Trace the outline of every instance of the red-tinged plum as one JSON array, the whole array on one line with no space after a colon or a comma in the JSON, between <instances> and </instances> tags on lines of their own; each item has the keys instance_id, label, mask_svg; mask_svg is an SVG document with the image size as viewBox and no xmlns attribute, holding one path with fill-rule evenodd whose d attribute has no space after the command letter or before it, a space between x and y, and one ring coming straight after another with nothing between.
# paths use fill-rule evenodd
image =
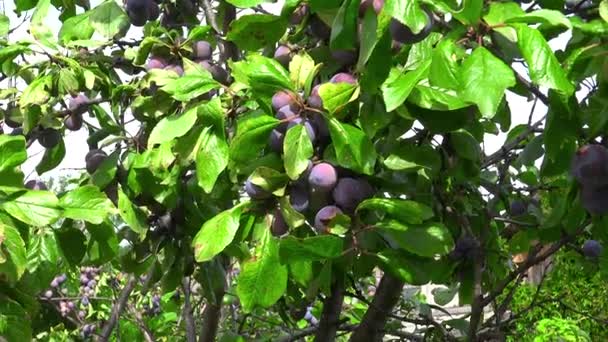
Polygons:
<instances>
[{"instance_id":1,"label":"red-tinged plum","mask_svg":"<svg viewBox=\"0 0 608 342\"><path fill-rule=\"evenodd\" d=\"M380 13L384 4L384 0L361 0L359 8L359 17L364 17L367 11L371 6L377 15Z\"/></svg>"},{"instance_id":2,"label":"red-tinged plum","mask_svg":"<svg viewBox=\"0 0 608 342\"><path fill-rule=\"evenodd\" d=\"M524 215L527 211L527 207L525 203L521 200L515 200L510 203L510 209L509 211L511 216L519 216Z\"/></svg>"},{"instance_id":3,"label":"red-tinged plum","mask_svg":"<svg viewBox=\"0 0 608 342\"><path fill-rule=\"evenodd\" d=\"M587 145L580 148L576 153L571 163L571 172L574 178L582 185L589 188L596 188L608 185L608 149L600 145Z\"/></svg>"},{"instance_id":4,"label":"red-tinged plum","mask_svg":"<svg viewBox=\"0 0 608 342\"><path fill-rule=\"evenodd\" d=\"M30 180L26 182L24 186L29 189L34 190L48 190L48 189L45 183L39 180Z\"/></svg>"},{"instance_id":5,"label":"red-tinged plum","mask_svg":"<svg viewBox=\"0 0 608 342\"><path fill-rule=\"evenodd\" d=\"M353 213L359 204L364 200L373 196L374 191L370 184L366 181L362 179L358 179L347 177L339 179L332 193L336 205L346 212Z\"/></svg>"},{"instance_id":6,"label":"red-tinged plum","mask_svg":"<svg viewBox=\"0 0 608 342\"><path fill-rule=\"evenodd\" d=\"M156 2L152 0L148 0L147 2L148 18L149 21L153 21L158 19L160 15L160 10L159 6Z\"/></svg>"},{"instance_id":7,"label":"red-tinged plum","mask_svg":"<svg viewBox=\"0 0 608 342\"><path fill-rule=\"evenodd\" d=\"M193 46L194 58L198 60L209 60L213 57L212 56L213 49L210 43L206 41L197 41Z\"/></svg>"},{"instance_id":8,"label":"red-tinged plum","mask_svg":"<svg viewBox=\"0 0 608 342\"><path fill-rule=\"evenodd\" d=\"M295 25L299 25L308 14L309 13L309 9L308 5L304 4L298 6L291 15L289 19L290 24Z\"/></svg>"},{"instance_id":9,"label":"red-tinged plum","mask_svg":"<svg viewBox=\"0 0 608 342\"><path fill-rule=\"evenodd\" d=\"M356 78L351 74L347 73L339 73L335 75L330 79L331 84L332 83L343 83L356 84L357 82Z\"/></svg>"},{"instance_id":10,"label":"red-tinged plum","mask_svg":"<svg viewBox=\"0 0 608 342\"><path fill-rule=\"evenodd\" d=\"M283 216L280 211L281 210L276 209L274 212L274 217L271 226L271 232L273 236L280 237L288 233L289 229L289 228Z\"/></svg>"},{"instance_id":11,"label":"red-tinged plum","mask_svg":"<svg viewBox=\"0 0 608 342\"><path fill-rule=\"evenodd\" d=\"M315 15L310 18L309 26L310 33L314 36L322 40L328 40L331 35L331 28L322 20L316 15Z\"/></svg>"},{"instance_id":12,"label":"red-tinged plum","mask_svg":"<svg viewBox=\"0 0 608 342\"><path fill-rule=\"evenodd\" d=\"M78 95L74 97L70 97L69 101L68 102L68 110L69 110L74 114L80 114L80 115L84 114L87 110L87 105L83 105L89 103L89 99L86 95L82 94L78 94Z\"/></svg>"},{"instance_id":13,"label":"red-tinged plum","mask_svg":"<svg viewBox=\"0 0 608 342\"><path fill-rule=\"evenodd\" d=\"M594 240L586 240L583 245L582 248L583 253L586 257L594 259L599 258L602 253L603 249L603 246L598 241Z\"/></svg>"},{"instance_id":14,"label":"red-tinged plum","mask_svg":"<svg viewBox=\"0 0 608 342\"><path fill-rule=\"evenodd\" d=\"M410 28L394 18L390 21L389 30L393 40L405 44L413 44L421 41L425 39L431 32L433 28L434 23L432 15L429 12L425 11L427 19L427 22L424 28L418 33L414 34Z\"/></svg>"},{"instance_id":15,"label":"red-tinged plum","mask_svg":"<svg viewBox=\"0 0 608 342\"><path fill-rule=\"evenodd\" d=\"M311 171L308 180L311 187L317 190L327 192L331 191L336 185L337 181L337 173L335 168L331 164L325 163L321 163L314 166Z\"/></svg>"},{"instance_id":16,"label":"red-tinged plum","mask_svg":"<svg viewBox=\"0 0 608 342\"><path fill-rule=\"evenodd\" d=\"M69 130L73 131L77 131L81 129L83 125L83 119L82 115L78 114L72 114L67 116L64 120L64 126Z\"/></svg>"},{"instance_id":17,"label":"red-tinged plum","mask_svg":"<svg viewBox=\"0 0 608 342\"><path fill-rule=\"evenodd\" d=\"M343 65L350 65L354 64L357 60L357 55L356 51L350 50L335 50L331 52L332 59L333 58L338 64Z\"/></svg>"},{"instance_id":18,"label":"red-tinged plum","mask_svg":"<svg viewBox=\"0 0 608 342\"><path fill-rule=\"evenodd\" d=\"M169 65L165 67L165 70L172 71L176 73L177 75L182 76L184 72L183 68L179 65Z\"/></svg>"},{"instance_id":19,"label":"red-tinged plum","mask_svg":"<svg viewBox=\"0 0 608 342\"><path fill-rule=\"evenodd\" d=\"M259 200L264 199L270 198L272 194L261 187L251 182L251 178L246 181L245 188L245 190L248 195L250 198Z\"/></svg>"},{"instance_id":20,"label":"red-tinged plum","mask_svg":"<svg viewBox=\"0 0 608 342\"><path fill-rule=\"evenodd\" d=\"M274 59L280 63L283 67L287 69L289 68L289 64L291 60L291 49L288 47L284 45L280 45L275 51L274 55Z\"/></svg>"},{"instance_id":21,"label":"red-tinged plum","mask_svg":"<svg viewBox=\"0 0 608 342\"><path fill-rule=\"evenodd\" d=\"M327 233L328 231L329 225L334 218L339 215L342 214L342 210L336 206L330 205L331 206L326 206L320 209L317 213L315 217L315 226L314 224L315 230L319 233Z\"/></svg>"},{"instance_id":22,"label":"red-tinged plum","mask_svg":"<svg viewBox=\"0 0 608 342\"><path fill-rule=\"evenodd\" d=\"M603 215L608 214L608 186L596 188L588 186L583 186L581 190L581 202L584 209L588 212L593 215Z\"/></svg>"},{"instance_id":23,"label":"red-tinged plum","mask_svg":"<svg viewBox=\"0 0 608 342\"><path fill-rule=\"evenodd\" d=\"M309 206L309 195L308 191L305 187L301 186L294 186L290 188L289 195L290 203L293 209L301 213L305 212Z\"/></svg>"},{"instance_id":24,"label":"red-tinged plum","mask_svg":"<svg viewBox=\"0 0 608 342\"><path fill-rule=\"evenodd\" d=\"M40 145L46 148L52 148L56 146L60 141L62 137L61 138L61 134L58 130L51 128L46 128L41 130L38 134L38 138L37 138Z\"/></svg>"},{"instance_id":25,"label":"red-tinged plum","mask_svg":"<svg viewBox=\"0 0 608 342\"><path fill-rule=\"evenodd\" d=\"M155 69L164 69L168 64L166 60L164 58L156 56L151 56L153 57L150 57L146 65L146 69L148 70Z\"/></svg>"},{"instance_id":26,"label":"red-tinged plum","mask_svg":"<svg viewBox=\"0 0 608 342\"><path fill-rule=\"evenodd\" d=\"M148 19L149 11L149 3L148 5L149 0L126 0L126 8L128 16L132 25L137 26L144 26Z\"/></svg>"},{"instance_id":27,"label":"red-tinged plum","mask_svg":"<svg viewBox=\"0 0 608 342\"><path fill-rule=\"evenodd\" d=\"M278 92L274 94L271 101L273 109L277 111L281 109L283 107L288 105L297 106L297 99L296 95L290 92L286 91L278 91Z\"/></svg>"},{"instance_id":28,"label":"red-tinged plum","mask_svg":"<svg viewBox=\"0 0 608 342\"><path fill-rule=\"evenodd\" d=\"M103 150L98 149L94 149L89 151L85 157L86 170L89 174L93 174L101 165L105 161L108 156Z\"/></svg>"},{"instance_id":29,"label":"red-tinged plum","mask_svg":"<svg viewBox=\"0 0 608 342\"><path fill-rule=\"evenodd\" d=\"M307 103L310 107L318 109L323 109L323 104L322 99L319 94L319 89L321 85L322 84L320 84L313 87L309 96L307 100Z\"/></svg>"},{"instance_id":30,"label":"red-tinged plum","mask_svg":"<svg viewBox=\"0 0 608 342\"><path fill-rule=\"evenodd\" d=\"M292 119L298 115L299 109L296 105L292 104L288 104L280 108L275 116L277 119L282 120ZM277 130L278 130L283 133L287 130L288 126L291 123L286 121L281 123L277 126Z\"/></svg>"},{"instance_id":31,"label":"red-tinged plum","mask_svg":"<svg viewBox=\"0 0 608 342\"><path fill-rule=\"evenodd\" d=\"M284 133L283 133L277 129L273 129L270 135L269 140L269 145L272 151L282 155L283 151Z\"/></svg>"}]
</instances>

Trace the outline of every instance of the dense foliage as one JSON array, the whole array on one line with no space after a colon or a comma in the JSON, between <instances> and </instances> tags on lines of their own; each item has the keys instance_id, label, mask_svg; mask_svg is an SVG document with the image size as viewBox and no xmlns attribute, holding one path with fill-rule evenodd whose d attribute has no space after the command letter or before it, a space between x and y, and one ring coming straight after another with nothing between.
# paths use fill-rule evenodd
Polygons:
<instances>
[{"instance_id":1,"label":"dense foliage","mask_svg":"<svg viewBox=\"0 0 608 342\"><path fill-rule=\"evenodd\" d=\"M558 251L571 252L598 294L605 293L608 257L603 247L608 241L608 40L608 0L466 1L444 0L286 0L276 14L267 11L263 0L133 0L92 3L85 1L15 0L15 12L25 20L0 16L3 133L0 144L0 338L10 341L47 340L141 340L232 341L253 340L379 341L384 337L403 340L477 341L498 340L521 333L521 324L535 324L524 334L539 341L605 335L603 328L579 325L546 310L544 319L531 322L519 290L530 267L550 261ZM45 151L35 170L39 177L54 170L74 147L63 142L67 131L87 131L82 173L65 188L51 190L40 178L24 176L22 166L35 146ZM436 315L454 298L471 309L468 315L439 320ZM555 283L568 278L556 263L542 295L558 295ZM436 284L433 301L403 285L422 285ZM507 141L495 152L488 150L488 135L504 135ZM606 322L605 314L577 304L585 316ZM49 25L49 14L58 9L61 26ZM523 101L534 103L531 113L519 113ZM25 37L12 34L22 25L28 26ZM566 42L558 51L551 40Z\"/></svg>"}]
</instances>

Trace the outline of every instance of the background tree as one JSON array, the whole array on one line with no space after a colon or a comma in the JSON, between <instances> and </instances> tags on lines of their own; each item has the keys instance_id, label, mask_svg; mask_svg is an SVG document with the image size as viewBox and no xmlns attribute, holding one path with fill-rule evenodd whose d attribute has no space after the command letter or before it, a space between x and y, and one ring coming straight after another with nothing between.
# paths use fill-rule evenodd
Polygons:
<instances>
[{"instance_id":1,"label":"background tree","mask_svg":"<svg viewBox=\"0 0 608 342\"><path fill-rule=\"evenodd\" d=\"M513 302L530 267L547 263L558 251L571 251L588 275L608 276L608 258L602 247L608 240L608 153L606 142L608 1L507 1L395 0L380 1L336 0L285 1L278 15L266 11L263 0L175 1L132 0L95 2L15 1L22 24L0 16L3 128L11 132L0 136L0 334L7 341L89 339L106 340L251 340L379 341L384 337L400 340L484 341L516 336L518 324L538 302L536 293L527 307ZM87 131L85 169L69 188L49 190L43 181L25 178L21 167L34 145L46 149L36 171L39 176L56 168L73 147L64 143L66 131ZM537 324L533 333L545 338L599 338L605 331L585 331L553 314ZM504 96L508 90L535 103L526 124L511 125L514 114ZM434 314L454 298L471 309L466 316L440 321ZM403 290L404 286L430 284L445 285L435 292L434 302ZM488 135L507 134L504 146L493 154L486 151ZM45 25L52 7L60 11L61 29ZM10 33L27 24L28 37L14 40ZM548 42L557 37L569 40L558 52ZM535 104L547 108L542 117L534 119ZM584 316L603 321L602 313L587 312ZM514 263L512 254L524 255Z\"/></svg>"}]
</instances>

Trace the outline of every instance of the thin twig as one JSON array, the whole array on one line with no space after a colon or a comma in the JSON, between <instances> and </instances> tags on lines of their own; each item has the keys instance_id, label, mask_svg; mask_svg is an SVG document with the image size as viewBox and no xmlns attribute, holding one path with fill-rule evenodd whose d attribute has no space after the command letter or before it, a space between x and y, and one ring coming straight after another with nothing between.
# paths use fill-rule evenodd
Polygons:
<instances>
[{"instance_id":1,"label":"thin twig","mask_svg":"<svg viewBox=\"0 0 608 342\"><path fill-rule=\"evenodd\" d=\"M103 325L102 331L99 337L100 341L108 341L111 334L120 316L124 310L127 302L131 293L134 289L137 283L137 276L131 276L131 277L121 292L117 301L113 305L109 320Z\"/></svg>"}]
</instances>

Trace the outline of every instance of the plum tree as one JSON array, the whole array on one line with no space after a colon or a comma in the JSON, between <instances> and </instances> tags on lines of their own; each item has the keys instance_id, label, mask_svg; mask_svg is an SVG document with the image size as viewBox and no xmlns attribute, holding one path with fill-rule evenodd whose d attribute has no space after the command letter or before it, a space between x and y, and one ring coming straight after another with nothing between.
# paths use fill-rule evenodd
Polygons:
<instances>
[{"instance_id":1,"label":"plum tree","mask_svg":"<svg viewBox=\"0 0 608 342\"><path fill-rule=\"evenodd\" d=\"M582 247L583 254L587 257L592 259L596 259L599 258L602 253L603 249L603 247L601 243L596 240L594 240L590 239L585 241Z\"/></svg>"},{"instance_id":2,"label":"plum tree","mask_svg":"<svg viewBox=\"0 0 608 342\"><path fill-rule=\"evenodd\" d=\"M331 28L321 19L316 15L312 15L310 18L308 27L311 34L319 39L324 40L329 40L331 33Z\"/></svg>"},{"instance_id":3,"label":"plum tree","mask_svg":"<svg viewBox=\"0 0 608 342\"><path fill-rule=\"evenodd\" d=\"M310 173L308 180L311 187L315 189L320 191L327 192L331 191L336 185L337 181L337 173L335 168L331 164L327 163L319 163L313 167Z\"/></svg>"},{"instance_id":4,"label":"plum tree","mask_svg":"<svg viewBox=\"0 0 608 342\"><path fill-rule=\"evenodd\" d=\"M413 44L421 41L425 39L431 32L434 26L434 22L432 14L426 9L425 12L427 19L426 25L424 27L419 33L415 33L407 26L402 23L398 20L393 18L390 23L389 28L392 38L396 41L403 44Z\"/></svg>"},{"instance_id":5,"label":"plum tree","mask_svg":"<svg viewBox=\"0 0 608 342\"><path fill-rule=\"evenodd\" d=\"M46 148L52 148L56 146L62 139L62 135L58 130L51 128L43 128L38 133L37 139L40 145Z\"/></svg>"},{"instance_id":6,"label":"plum tree","mask_svg":"<svg viewBox=\"0 0 608 342\"><path fill-rule=\"evenodd\" d=\"M275 51L274 55L274 59L278 61L283 67L288 68L289 68L289 64L291 60L291 50L288 46L284 45L279 45Z\"/></svg>"},{"instance_id":7,"label":"plum tree","mask_svg":"<svg viewBox=\"0 0 608 342\"><path fill-rule=\"evenodd\" d=\"M339 179L332 193L334 201L344 212L352 213L362 201L373 196L374 191L371 185L363 179L358 179L347 177Z\"/></svg>"},{"instance_id":8,"label":"plum tree","mask_svg":"<svg viewBox=\"0 0 608 342\"><path fill-rule=\"evenodd\" d=\"M319 210L315 216L315 226L314 224L315 230L319 233L328 233L329 224L330 224L332 220L342 213L341 209L333 205L329 205L324 207Z\"/></svg>"},{"instance_id":9,"label":"plum tree","mask_svg":"<svg viewBox=\"0 0 608 342\"><path fill-rule=\"evenodd\" d=\"M576 180L582 185L591 188L595 188L608 185L608 149L601 145L594 144L592 145L585 145L578 150L572 160L571 165L571 173Z\"/></svg>"},{"instance_id":10,"label":"plum tree","mask_svg":"<svg viewBox=\"0 0 608 342\"><path fill-rule=\"evenodd\" d=\"M85 159L86 169L89 174L93 174L101 165L107 158L109 156L103 150L99 149L92 149L86 154Z\"/></svg>"}]
</instances>

